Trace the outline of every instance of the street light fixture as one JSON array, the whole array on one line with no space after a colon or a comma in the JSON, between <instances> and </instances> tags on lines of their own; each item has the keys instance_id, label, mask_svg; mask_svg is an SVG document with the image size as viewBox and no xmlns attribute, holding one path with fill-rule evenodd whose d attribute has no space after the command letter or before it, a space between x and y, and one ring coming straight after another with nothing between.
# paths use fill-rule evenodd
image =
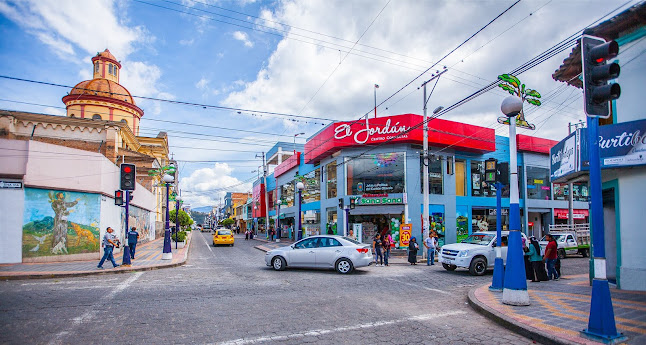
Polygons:
<instances>
[{"instance_id":1,"label":"street light fixture","mask_svg":"<svg viewBox=\"0 0 646 345\"><path fill-rule=\"evenodd\" d=\"M298 223L297 221L298 231L298 240L300 240L303 238L303 234L301 220L301 213L302 195L302 191L304 188L304 183L300 181L296 183L296 187L298 191L298 211L297 215Z\"/></svg>"},{"instance_id":2,"label":"street light fixture","mask_svg":"<svg viewBox=\"0 0 646 345\"><path fill-rule=\"evenodd\" d=\"M509 305L525 306L530 305L529 294L528 296L522 245L519 202L517 156L516 131L516 116L522 112L523 104L523 100L515 96L509 96L502 101L501 110L509 119L510 128L509 133L510 161L510 199L509 224L508 249L504 279L502 302Z\"/></svg>"},{"instance_id":3,"label":"street light fixture","mask_svg":"<svg viewBox=\"0 0 646 345\"><path fill-rule=\"evenodd\" d=\"M169 217L170 219L169 210L169 190L170 184L174 181L174 177L169 174L165 174L162 179L166 186L166 216L165 223L164 242L162 260L171 260L172 258L170 232Z\"/></svg>"},{"instance_id":4,"label":"street light fixture","mask_svg":"<svg viewBox=\"0 0 646 345\"><path fill-rule=\"evenodd\" d=\"M294 135L293 140L293 148L294 154L296 154L295 141L296 137L300 135L305 135L305 133L301 132L302 133L298 133Z\"/></svg>"}]
</instances>

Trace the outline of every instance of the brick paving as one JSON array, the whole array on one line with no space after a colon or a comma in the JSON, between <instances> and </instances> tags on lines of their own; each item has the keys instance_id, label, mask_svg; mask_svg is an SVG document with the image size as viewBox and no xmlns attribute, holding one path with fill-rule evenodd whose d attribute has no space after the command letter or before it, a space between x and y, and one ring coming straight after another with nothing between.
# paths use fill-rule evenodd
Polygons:
<instances>
[{"instance_id":1,"label":"brick paving","mask_svg":"<svg viewBox=\"0 0 646 345\"><path fill-rule=\"evenodd\" d=\"M528 290L531 306L522 307L505 305L501 302L502 294L489 291L487 284L473 290L469 294L470 301L473 306L484 314L504 324L512 326L523 334L545 343L576 344L599 344L583 336L580 332L587 327L590 307L591 289L587 274L564 276L562 280L536 283L528 283ZM621 343L630 344L646 344L646 292L630 291L611 289L617 331L628 338Z\"/></svg>"},{"instance_id":2,"label":"brick paving","mask_svg":"<svg viewBox=\"0 0 646 345\"><path fill-rule=\"evenodd\" d=\"M4 264L0 265L0 279L50 278L54 277L77 276L95 274L118 273L146 270L167 267L172 267L183 264L186 260L189 246L192 237L191 232L188 232L187 243L184 248L175 249L175 243L171 242L173 256L172 260L162 260L163 242L163 238L137 245L136 252L136 259L131 261L131 266L127 267L122 266L112 269L112 265L109 261L103 264L104 270L97 269L97 265L100 259L79 261L63 262L33 263ZM123 251L114 255L115 261L120 265L123 260Z\"/></svg>"}]
</instances>

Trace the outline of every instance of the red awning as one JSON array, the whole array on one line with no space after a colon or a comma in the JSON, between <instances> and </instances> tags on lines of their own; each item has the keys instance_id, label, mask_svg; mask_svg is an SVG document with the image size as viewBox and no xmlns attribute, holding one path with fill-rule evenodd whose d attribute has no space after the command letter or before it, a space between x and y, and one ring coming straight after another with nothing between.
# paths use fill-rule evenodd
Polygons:
<instances>
[{"instance_id":1,"label":"red awning","mask_svg":"<svg viewBox=\"0 0 646 345\"><path fill-rule=\"evenodd\" d=\"M589 216L589 210L585 209L574 209L573 212L574 219L584 219ZM554 210L555 214L555 218L560 219L569 219L568 214L569 213L568 209L556 209Z\"/></svg>"}]
</instances>

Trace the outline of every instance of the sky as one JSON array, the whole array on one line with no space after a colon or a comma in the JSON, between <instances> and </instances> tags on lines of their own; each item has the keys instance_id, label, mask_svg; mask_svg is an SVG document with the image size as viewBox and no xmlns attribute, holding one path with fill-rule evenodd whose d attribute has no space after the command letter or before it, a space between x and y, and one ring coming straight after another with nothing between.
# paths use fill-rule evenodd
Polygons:
<instances>
[{"instance_id":1,"label":"sky","mask_svg":"<svg viewBox=\"0 0 646 345\"><path fill-rule=\"evenodd\" d=\"M227 191L248 192L263 160L255 156L270 149L278 141L302 143L332 121L352 121L373 111L376 91L377 116L424 112L421 84L446 65L448 71L440 77L428 102L428 109L452 105L580 31L613 16L640 1L568 0L479 1L475 0L305 0L298 1L212 0L0 0L0 76L73 86L92 77L91 57L107 48L122 64L120 83L129 90L144 113L140 135L155 136L161 131L168 132L171 153L179 162L182 199L193 207L216 205ZM581 90L553 80L551 76L570 52L571 47L517 76L525 85L543 94L541 107L525 104L526 119L537 127L534 131L519 129L518 133L560 140L568 134L568 124L585 120ZM65 116L65 109L61 99L71 89L0 78L0 108ZM508 127L497 124L501 101L510 94L497 87L441 116L445 119L494 128L497 135L508 136ZM155 98L163 101L141 99L136 96Z\"/></svg>"}]
</instances>

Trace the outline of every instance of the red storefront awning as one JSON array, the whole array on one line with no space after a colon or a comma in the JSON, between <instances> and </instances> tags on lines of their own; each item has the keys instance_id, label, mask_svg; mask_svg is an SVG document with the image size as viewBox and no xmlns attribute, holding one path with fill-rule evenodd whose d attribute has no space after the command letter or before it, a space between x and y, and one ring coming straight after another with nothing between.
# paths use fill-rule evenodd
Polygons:
<instances>
[{"instance_id":1,"label":"red storefront awning","mask_svg":"<svg viewBox=\"0 0 646 345\"><path fill-rule=\"evenodd\" d=\"M584 219L589 216L589 210L583 209L574 209L573 211L573 215L574 219ZM555 218L560 219L569 219L568 214L569 213L568 209L556 209L554 210L555 214Z\"/></svg>"},{"instance_id":2,"label":"red storefront awning","mask_svg":"<svg viewBox=\"0 0 646 345\"><path fill-rule=\"evenodd\" d=\"M290 157L279 165L274 169L274 177L277 177L285 173L291 169L299 165L300 160L301 152L296 152L296 154Z\"/></svg>"},{"instance_id":3,"label":"red storefront awning","mask_svg":"<svg viewBox=\"0 0 646 345\"><path fill-rule=\"evenodd\" d=\"M550 155L550 148L559 143L557 141L536 137L519 134L517 136L517 147L518 151L526 151L546 154Z\"/></svg>"}]
</instances>

